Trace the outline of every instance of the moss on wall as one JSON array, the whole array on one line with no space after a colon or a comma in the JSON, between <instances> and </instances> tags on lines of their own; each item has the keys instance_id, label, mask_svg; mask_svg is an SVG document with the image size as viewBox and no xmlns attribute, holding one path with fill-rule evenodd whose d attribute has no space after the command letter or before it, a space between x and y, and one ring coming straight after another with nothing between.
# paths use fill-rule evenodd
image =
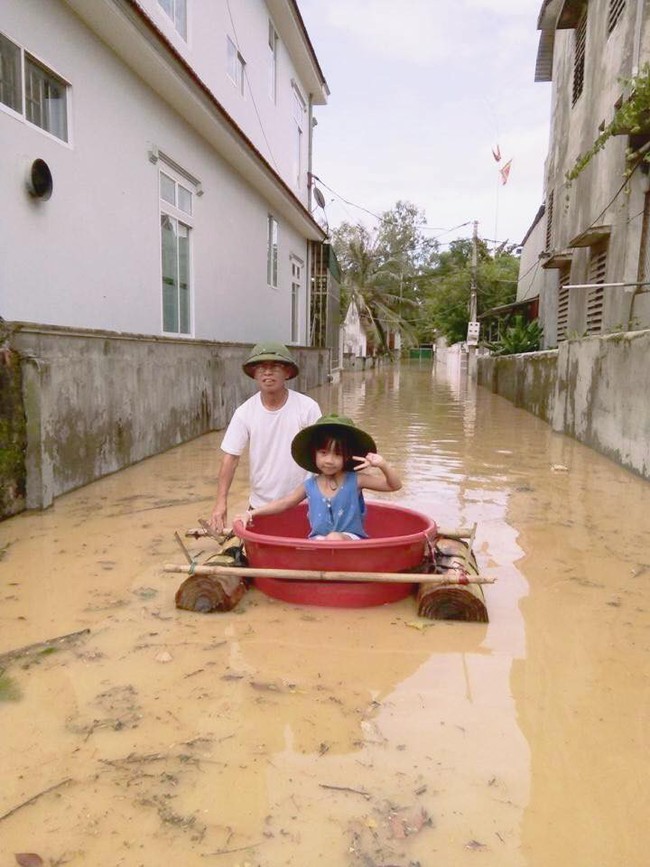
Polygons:
<instances>
[{"instance_id":1,"label":"moss on wall","mask_svg":"<svg viewBox=\"0 0 650 867\"><path fill-rule=\"evenodd\" d=\"M25 464L26 436L26 425L22 397L22 381L19 355L5 348L0 356L0 520L21 511L25 508L26 471Z\"/></svg>"}]
</instances>

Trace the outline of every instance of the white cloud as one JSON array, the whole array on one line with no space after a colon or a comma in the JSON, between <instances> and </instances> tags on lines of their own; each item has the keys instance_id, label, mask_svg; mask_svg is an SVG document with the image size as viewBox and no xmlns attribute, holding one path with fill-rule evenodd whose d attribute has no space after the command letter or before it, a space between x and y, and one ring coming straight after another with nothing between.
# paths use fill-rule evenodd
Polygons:
<instances>
[{"instance_id":1,"label":"white cloud","mask_svg":"<svg viewBox=\"0 0 650 867\"><path fill-rule=\"evenodd\" d=\"M536 28L539 0L404 0L399 5L392 0L300 0L301 11L332 92L328 106L319 109L314 150L314 172L338 194L326 193L328 220L333 227L343 220L373 222L363 209L379 213L391 208L398 199L408 199L425 211L429 224L448 228L478 218L487 237L519 239L525 234L542 200L543 167L548 141L550 87L533 82L538 34ZM499 187L498 169L490 150L499 143L504 160L514 159L507 186ZM356 209L341 200L357 203Z\"/></svg>"},{"instance_id":2,"label":"white cloud","mask_svg":"<svg viewBox=\"0 0 650 867\"><path fill-rule=\"evenodd\" d=\"M327 17L331 25L363 47L364 52L369 52L381 58L396 58L420 66L440 62L464 47L456 38L450 39L450 28L457 38L460 32L456 14L449 14L447 0L434 3L429 0L406 0L398 5L392 0L358 0L352 3L341 0L331 0L327 4Z\"/></svg>"}]
</instances>

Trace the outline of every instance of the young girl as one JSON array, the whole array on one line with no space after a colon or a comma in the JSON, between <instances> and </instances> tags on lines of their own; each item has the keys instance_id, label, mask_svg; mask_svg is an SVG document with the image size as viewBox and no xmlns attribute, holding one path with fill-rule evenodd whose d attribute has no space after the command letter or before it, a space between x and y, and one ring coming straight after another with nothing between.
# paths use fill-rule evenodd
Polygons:
<instances>
[{"instance_id":1,"label":"young girl","mask_svg":"<svg viewBox=\"0 0 650 867\"><path fill-rule=\"evenodd\" d=\"M311 539L354 540L368 537L364 529L365 505L362 489L387 492L400 490L402 484L398 474L382 456L376 453L376 446L372 437L357 427L351 419L334 414L320 418L316 423L300 431L293 439L291 449L294 460L303 468L315 474L287 495L237 517L245 525L257 516L281 513L307 499ZM372 468L378 468L383 475L371 472Z\"/></svg>"}]
</instances>

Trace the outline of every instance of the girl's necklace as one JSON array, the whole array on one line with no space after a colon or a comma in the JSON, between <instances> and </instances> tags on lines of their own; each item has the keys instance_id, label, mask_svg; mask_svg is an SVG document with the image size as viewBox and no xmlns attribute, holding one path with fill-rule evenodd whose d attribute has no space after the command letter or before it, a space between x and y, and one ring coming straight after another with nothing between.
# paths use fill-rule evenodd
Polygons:
<instances>
[{"instance_id":1,"label":"girl's necklace","mask_svg":"<svg viewBox=\"0 0 650 867\"><path fill-rule=\"evenodd\" d=\"M335 478L333 477L328 477L327 479L327 483L330 490L335 491L338 489L339 485Z\"/></svg>"}]
</instances>

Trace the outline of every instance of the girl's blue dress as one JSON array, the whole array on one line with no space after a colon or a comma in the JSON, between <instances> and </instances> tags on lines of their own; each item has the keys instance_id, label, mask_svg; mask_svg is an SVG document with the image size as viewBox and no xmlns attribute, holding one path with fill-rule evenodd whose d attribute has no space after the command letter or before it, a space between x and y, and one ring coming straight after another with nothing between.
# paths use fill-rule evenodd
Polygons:
<instances>
[{"instance_id":1,"label":"girl's blue dress","mask_svg":"<svg viewBox=\"0 0 650 867\"><path fill-rule=\"evenodd\" d=\"M366 508L362 492L358 487L356 474L352 472L346 472L342 486L330 500L319 491L315 475L308 478L305 483L308 505L308 516L311 528L309 538L316 536L325 536L332 531L352 533L361 538L368 538L363 525Z\"/></svg>"}]
</instances>

